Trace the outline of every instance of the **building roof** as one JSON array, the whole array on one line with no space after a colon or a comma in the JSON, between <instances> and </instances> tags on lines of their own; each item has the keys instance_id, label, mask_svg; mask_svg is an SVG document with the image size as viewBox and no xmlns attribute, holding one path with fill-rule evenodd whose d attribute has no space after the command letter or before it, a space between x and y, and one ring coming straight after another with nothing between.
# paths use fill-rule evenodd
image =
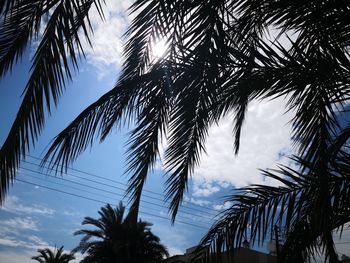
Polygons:
<instances>
[{"instance_id":1,"label":"building roof","mask_svg":"<svg viewBox=\"0 0 350 263\"><path fill-rule=\"evenodd\" d=\"M264 253L248 248L242 248L244 247L235 249L232 253L225 252L220 255L220 261L223 263L229 263L233 262L238 263L243 263L247 262L252 263L276 263L277 261L276 256ZM182 255L177 255L169 258L165 260L165 263L186 263L193 262L198 263L204 261L204 251L196 253L195 249L191 248L187 250L186 249L186 253ZM209 261L215 261L214 259Z\"/></svg>"}]
</instances>

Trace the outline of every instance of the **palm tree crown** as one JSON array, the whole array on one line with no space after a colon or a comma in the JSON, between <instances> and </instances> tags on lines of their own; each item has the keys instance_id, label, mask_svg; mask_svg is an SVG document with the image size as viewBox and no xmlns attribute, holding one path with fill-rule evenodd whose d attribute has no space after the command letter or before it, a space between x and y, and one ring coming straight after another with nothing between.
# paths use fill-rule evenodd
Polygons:
<instances>
[{"instance_id":1,"label":"palm tree crown","mask_svg":"<svg viewBox=\"0 0 350 263\"><path fill-rule=\"evenodd\" d=\"M125 207L120 203L117 208L113 208L108 204L99 211L100 219L95 219L87 216L82 223L84 225L91 225L96 229L85 229L75 232L75 235L83 235L78 247L73 250L78 251L86 255L82 262L87 263L93 262L115 263L115 262L126 263L134 262L147 263L160 262L168 253L166 249L160 242L159 238L152 233L150 229L151 224L140 220L136 225L131 223L128 217L124 218Z\"/></svg>"},{"instance_id":2,"label":"palm tree crown","mask_svg":"<svg viewBox=\"0 0 350 263\"><path fill-rule=\"evenodd\" d=\"M136 0L130 9L136 16L125 35L127 39L124 52L125 61L120 78L113 88L85 110L55 138L45 158L54 167L65 167L77 158L95 139L104 140L113 128L130 121L135 123L129 139L127 171L130 175L128 192L131 196L135 222L144 183L159 156L160 141L164 136L168 140L163 160L167 171L166 194L174 220L195 166L199 164L210 125L219 121L223 116L233 112L233 131L235 152L238 153L241 130L250 100L286 97L286 109L294 112L292 135L298 155L292 159L299 165L299 170L282 167L277 171L264 173L282 182L283 187L253 186L243 189L241 194L232 197L233 206L211 231L205 241L215 241L213 247L220 250L240 243L253 222L251 237L263 241L268 230L277 224L284 225L288 242L303 247L298 255L302 257L318 243L325 249L330 261L335 262L336 256L331 231L349 221L349 179L347 142L350 132L339 120L338 113L344 110L350 98L350 50L350 2L346 0L321 0L299 1L273 0ZM1 201L5 197L9 184L15 175L21 157L36 140L43 128L45 106L50 111L51 101L57 103L66 83L71 77L71 69L78 66L77 59L82 51L80 36L89 37L90 32L88 14L91 6L96 6L103 18L100 1L96 0L15 0L5 0L0 3L0 77L4 76L23 53L27 45L40 38L40 43L34 56L31 74L25 89L24 98L11 130L0 151ZM161 58L152 57L152 45L159 40L167 42L167 50ZM292 242L301 228L309 235L302 243ZM43 36L39 34L43 15L48 17Z\"/></svg>"},{"instance_id":3,"label":"palm tree crown","mask_svg":"<svg viewBox=\"0 0 350 263\"><path fill-rule=\"evenodd\" d=\"M40 263L67 263L70 261L75 259L73 253L68 253L70 254L64 253L63 246L57 249L56 246L54 251L48 248L44 249L39 249L37 250L39 254L40 255L34 256L32 258L32 259L37 261Z\"/></svg>"}]
</instances>

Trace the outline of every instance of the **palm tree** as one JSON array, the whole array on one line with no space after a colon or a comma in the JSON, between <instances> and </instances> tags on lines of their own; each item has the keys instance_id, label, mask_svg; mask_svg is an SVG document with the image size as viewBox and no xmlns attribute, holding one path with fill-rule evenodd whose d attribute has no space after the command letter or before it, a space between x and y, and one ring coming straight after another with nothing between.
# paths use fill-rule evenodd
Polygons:
<instances>
[{"instance_id":1,"label":"palm tree","mask_svg":"<svg viewBox=\"0 0 350 263\"><path fill-rule=\"evenodd\" d=\"M201 241L201 246L212 248L207 251L216 255L223 251L228 250L241 246L243 240L247 239L253 244L261 245L268 239L274 239L278 241L279 237L283 237L278 255L279 262L307 262L311 258L324 254L324 262L339 262L332 235L334 229L341 234L345 224L350 221L350 157L348 150L349 144L339 138L328 148L330 155L325 155L316 164L296 157L293 161L303 169L298 169L282 166L275 170L262 171L264 175L274 179L279 182L279 186L261 185L253 185L240 189L227 200L232 204L221 216Z\"/></svg>"},{"instance_id":2,"label":"palm tree","mask_svg":"<svg viewBox=\"0 0 350 263\"><path fill-rule=\"evenodd\" d=\"M124 218L125 208L120 201L118 208L113 208L108 204L99 210L100 219L95 219L87 216L82 223L84 225L91 225L96 229L85 229L75 232L75 235L84 235L79 244L73 251L79 251L83 254L87 254L81 263L100 262L107 263L122 262L141 262L149 263L162 261L163 258L168 256L167 249L160 243L160 239L151 232L150 228L151 224L140 220L137 224L131 224L128 217Z\"/></svg>"},{"instance_id":3,"label":"palm tree","mask_svg":"<svg viewBox=\"0 0 350 263\"><path fill-rule=\"evenodd\" d=\"M40 263L67 263L70 261L75 259L73 253L68 253L70 254L64 253L63 246L57 249L56 246L54 251L48 248L44 249L39 249L37 250L39 254L40 255L34 256L32 258L32 259L37 261Z\"/></svg>"},{"instance_id":4,"label":"palm tree","mask_svg":"<svg viewBox=\"0 0 350 263\"><path fill-rule=\"evenodd\" d=\"M136 0L130 10L137 15L126 33L125 60L119 80L113 88L85 110L55 138L45 158L56 169L70 165L96 138L103 141L113 128L132 120L136 124L130 135L128 153L130 179L128 191L131 196L133 216L135 223L144 182L159 156L160 139L166 136L168 144L164 156L167 173L166 194L174 220L194 167L200 163L200 157L205 148L208 127L227 114L233 112L234 149L238 154L240 134L249 102L258 99L287 98L286 109L294 112L292 135L298 155L296 159L300 166L295 172L282 167L278 174L266 173L287 185L285 191L301 184L299 174L310 178L310 198L301 199L301 192L285 195L294 196L289 207L300 204L301 211L315 211L311 217L288 214L288 209L280 211L282 225L291 215L294 221L285 225L289 236L301 229L311 228L309 243L303 246L309 248L315 241L324 245L331 261L335 260L331 230L349 220L346 206L341 209L333 201L338 192L329 187L330 181L341 179L346 193L347 168L344 164L346 143L350 133L343 128L337 114L348 104L350 81L349 45L350 41L349 27L350 2L346 0L321 0L299 1L271 0L195 0L191 1L173 0ZM70 78L70 68L78 66L77 59L81 51L79 29L89 38L88 13L91 5L96 5L102 14L100 2L96 0L15 1L5 0L0 5L1 16L0 25L0 77L7 73L23 52L25 46L37 38L42 17L47 14L49 20L34 57L32 71L19 112L0 153L1 200L4 200L9 184L15 176L20 159L40 134L44 123L44 101L49 109L51 99L56 104L65 86L65 80ZM233 197L236 206L250 206L249 199L254 198L261 203L284 199L281 189L251 186L244 190L242 198ZM152 44L161 39L167 43L167 51L160 59L152 56ZM266 216L272 220L264 222L273 229L273 206L269 206L265 213L257 213L254 221L259 222ZM246 229L243 221L229 246L239 241ZM318 225L314 222L319 213L322 219ZM227 218L227 227L236 220ZM235 210L234 214L239 214L241 210ZM271 34L273 28L277 33Z\"/></svg>"}]
</instances>

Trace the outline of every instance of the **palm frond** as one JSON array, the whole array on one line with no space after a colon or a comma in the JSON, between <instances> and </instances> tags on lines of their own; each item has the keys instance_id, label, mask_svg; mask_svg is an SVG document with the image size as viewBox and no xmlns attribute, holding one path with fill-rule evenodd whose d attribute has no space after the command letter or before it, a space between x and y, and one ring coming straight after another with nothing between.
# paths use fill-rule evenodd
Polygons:
<instances>
[{"instance_id":1,"label":"palm frond","mask_svg":"<svg viewBox=\"0 0 350 263\"><path fill-rule=\"evenodd\" d=\"M70 261L75 259L74 254L72 253L64 253L64 250L62 245L59 249L55 247L54 251L48 248L43 249L39 249L36 251L40 254L31 258L31 259L35 260L41 263L67 263Z\"/></svg>"},{"instance_id":2,"label":"palm frond","mask_svg":"<svg viewBox=\"0 0 350 263\"><path fill-rule=\"evenodd\" d=\"M170 10L175 11L171 9L178 1L169 1L163 0L159 1L153 0L148 1L142 0L137 0L129 9L131 13L138 13L125 34L128 40L124 48L124 53L125 61L120 79L122 81L129 80L144 74L149 70L153 62L152 59L152 47L156 42L167 38L173 25L171 25L172 21L169 17L171 13Z\"/></svg>"},{"instance_id":3,"label":"palm frond","mask_svg":"<svg viewBox=\"0 0 350 263\"><path fill-rule=\"evenodd\" d=\"M347 65L348 58L344 57L344 53L338 52L334 49L330 52L319 50L308 53L301 49L290 39L291 44L295 49L292 53L278 43L274 43L270 46L263 42L259 42L260 53L254 53L257 60L255 65L256 69L250 77L254 83L259 80L261 87L256 91L259 97L266 98L288 96L287 106L289 111L295 111L295 116L291 121L293 125L293 137L299 151L300 155L312 159L316 157L319 151L324 152L331 141L339 129L339 121L336 116L336 112L343 107L342 103L349 99L348 89L342 84L347 82L346 78L349 76Z\"/></svg>"},{"instance_id":4,"label":"palm frond","mask_svg":"<svg viewBox=\"0 0 350 263\"><path fill-rule=\"evenodd\" d=\"M66 80L71 78L71 67L77 68L78 62L79 52L83 52L80 37L77 31L82 30L87 39L89 36L89 24L87 15L90 8L93 4L100 8L100 0L68 1L63 0L53 7L54 9L49 19L43 36L34 56L31 75L25 89L23 99L15 120L5 141L0 150L0 173L1 181L0 201L3 202L9 186L16 174L16 170L19 164L21 156L24 157L29 148L31 143L34 144L42 129L44 124L45 115L44 110L44 101L49 112L53 101L55 106L66 84ZM10 58L6 61L13 61L15 57L21 53L15 52L11 54L14 58ZM12 64L5 61L5 68Z\"/></svg>"},{"instance_id":5,"label":"palm frond","mask_svg":"<svg viewBox=\"0 0 350 263\"><path fill-rule=\"evenodd\" d=\"M118 83L114 89L90 106L56 137L45 158L58 168L67 166L98 137L103 141L113 128L124 122L136 121L136 126L130 135L128 173L131 174L128 191L131 195L132 209L136 214L144 183L157 158L160 139L165 132L170 143L165 155L168 179L166 189L167 199L171 199L170 210L174 220L189 180L204 148L208 128L226 114L234 112L234 146L237 154L246 111L251 100L287 97L287 110L294 112L293 125L293 137L299 156L293 159L303 169L295 170L283 167L274 172L266 171L265 175L276 179L283 187L249 186L232 199L234 204L226 219L218 223L211 236L219 249L239 244L248 231L251 239L264 240L271 225L285 224L292 243L296 229L309 226L309 239L303 243L306 250L312 249L317 237L330 255L333 253L329 232L340 222L335 211L344 215L341 205L348 207L346 186L350 169L348 163L349 155L345 149L349 133L346 129L334 144L334 138L338 136L340 124L337 114L349 99L350 58L349 53L349 1L289 1L253 0L223 1L137 0L130 9L136 16L125 35L128 39L124 53L125 60ZM24 155L36 140L44 124L44 103L49 112L52 104L56 105L67 81L71 79L72 71L78 67L79 54L83 54L80 42L79 28L89 41L90 25L87 14L94 3L100 11L101 0L80 0L32 1L34 5L27 5L28 0L5 1L0 4L1 21L0 26L0 77L10 70L38 31L42 15L51 11L46 29L34 57L31 75L21 107L7 139L0 152L0 200L4 199L10 182L14 178L21 154ZM169 45L163 58L153 58L152 45L159 40L164 40ZM289 37L293 34L293 40L289 39L290 48L283 46L279 36ZM271 42L267 40L270 28L277 29L278 34ZM319 212L306 217L312 208ZM307 197L314 202L305 206Z\"/></svg>"},{"instance_id":6,"label":"palm frond","mask_svg":"<svg viewBox=\"0 0 350 263\"><path fill-rule=\"evenodd\" d=\"M123 106L128 104L129 100L128 94L125 90L125 87L117 86L102 96L95 102L89 106L71 122L72 123L68 126L56 136L54 140L51 144L43 159L43 163L48 162L50 163L51 168L61 169L61 172L65 172L66 167L77 158L77 156L91 144L96 137L101 136L105 129L103 128L109 120L111 115L113 115L113 125L120 120L125 110ZM126 100L126 104L122 102Z\"/></svg>"},{"instance_id":7,"label":"palm frond","mask_svg":"<svg viewBox=\"0 0 350 263\"><path fill-rule=\"evenodd\" d=\"M10 8L11 14L5 15L0 25L0 77L3 77L8 71L12 69L13 64L19 62L27 46L31 44L33 38L36 39L40 30L40 26L43 16L48 16L47 11L54 5L58 3L58 1L40 1L42 0L32 1L26 0L24 1L19 1Z\"/></svg>"},{"instance_id":8,"label":"palm frond","mask_svg":"<svg viewBox=\"0 0 350 263\"><path fill-rule=\"evenodd\" d=\"M319 1L315 0L316 1L299 2L269 1L267 16L273 23L285 31L289 30L293 30L300 33L298 42L302 48L312 48L313 44L323 42L335 43L343 45L345 44L349 45L349 33L348 35L349 24L345 19L349 14L349 3L343 0L336 3L332 1L326 1L319 5Z\"/></svg>"},{"instance_id":9,"label":"palm frond","mask_svg":"<svg viewBox=\"0 0 350 263\"><path fill-rule=\"evenodd\" d=\"M296 169L281 166L278 170L263 171L263 175L278 181L281 186L253 185L243 188L228 199L233 205L223 213L221 217L202 240L202 246L211 246L212 251L217 253L239 247L244 239L249 239L252 244L264 242L270 232L270 238L273 238L274 226L277 226L285 237L280 255L282 262L304 262L309 257L321 250L325 252L326 258L330 262L335 262L336 254L331 233L336 229L341 228L345 223L350 221L350 204L349 200L350 178L349 173L350 163L348 158L344 158L344 152L340 151L330 157L323 154L323 159L311 162L296 156L292 160L300 167ZM328 152L340 146L336 137L332 144L328 145ZM347 128L340 134L346 134Z\"/></svg>"},{"instance_id":10,"label":"palm frond","mask_svg":"<svg viewBox=\"0 0 350 263\"><path fill-rule=\"evenodd\" d=\"M204 104L206 98L202 97L200 102L197 101L196 96L202 96L198 93L191 93L180 99L187 102L192 99L193 106L192 109L186 108L177 103L177 107L172 113L170 127L172 134L169 140L169 146L166 151L165 156L167 161L166 166L169 171L168 173L167 188L167 199L171 199L170 209L172 213L172 218L174 221L178 209L186 189L188 180L196 164L198 164L201 151L204 150L204 146L205 138L207 135L209 117ZM204 90L202 94L206 93Z\"/></svg>"},{"instance_id":11,"label":"palm frond","mask_svg":"<svg viewBox=\"0 0 350 263\"><path fill-rule=\"evenodd\" d=\"M84 235L79 244L73 251L80 252L86 256L82 262L155 262L163 258L163 256L168 255L166 248L160 242L159 238L152 233L150 229L151 224L140 220L140 221L133 224L129 224L128 217L124 218L125 207L120 203L118 208L112 208L109 204L99 210L100 219L85 218L82 224L90 224L98 229L92 230L81 230L76 232L77 235ZM98 233L97 237L94 233Z\"/></svg>"},{"instance_id":12,"label":"palm frond","mask_svg":"<svg viewBox=\"0 0 350 263\"><path fill-rule=\"evenodd\" d=\"M20 0L3 0L5 1L1 1L0 6L0 15L2 16L6 16L9 11L13 9L13 6L17 5L17 4L22 1Z\"/></svg>"},{"instance_id":13,"label":"palm frond","mask_svg":"<svg viewBox=\"0 0 350 263\"><path fill-rule=\"evenodd\" d=\"M219 11L223 8L222 2L212 1L207 2L198 2L187 24L188 29L183 37L187 45L193 47L186 50L182 55L177 57L175 63L181 65L178 69L174 70L174 106L170 114L169 135L169 145L165 153L166 166L168 176L166 192L166 198L171 199L170 206L171 215L174 222L180 204L186 189L188 181L193 171L194 167L198 164L200 156L204 148L205 139L210 125L216 120L213 116L212 111L216 104L219 88L221 83L220 76L224 65L225 56L219 56L219 52L226 52L225 46L228 39L223 29L225 26Z\"/></svg>"},{"instance_id":14,"label":"palm frond","mask_svg":"<svg viewBox=\"0 0 350 263\"><path fill-rule=\"evenodd\" d=\"M254 185L241 189L227 200L233 203L232 206L223 213L220 220L214 225L202 241L202 244L214 242L222 245L215 248L219 251L239 246L245 238L251 240L253 245L256 240L259 244L265 240L269 232L274 231L269 226L280 225L284 219L286 225L290 224L293 216L297 217L301 210L301 206L302 202L297 202L297 199L307 198L308 190L314 187L315 183L312 178L306 177L302 177L302 175L288 169L281 168L276 174L269 171L264 172L265 175L275 179L284 186L277 187L264 185ZM283 174L286 179L282 179L277 173ZM289 210L289 215L285 215Z\"/></svg>"},{"instance_id":15,"label":"palm frond","mask_svg":"<svg viewBox=\"0 0 350 263\"><path fill-rule=\"evenodd\" d=\"M151 77L149 81L142 83L139 92L142 90L142 97L138 97L134 103L139 110L136 123L136 127L131 133L129 142L128 167L126 172L131 174L128 187L127 192L131 194L131 206L129 216L134 217L129 219L137 223L138 210L141 198L143 187L148 174L151 172L159 155L159 143L166 131L168 122L168 113L170 106L170 96L169 92L172 84L166 76L167 67L155 70L150 73Z\"/></svg>"}]
</instances>

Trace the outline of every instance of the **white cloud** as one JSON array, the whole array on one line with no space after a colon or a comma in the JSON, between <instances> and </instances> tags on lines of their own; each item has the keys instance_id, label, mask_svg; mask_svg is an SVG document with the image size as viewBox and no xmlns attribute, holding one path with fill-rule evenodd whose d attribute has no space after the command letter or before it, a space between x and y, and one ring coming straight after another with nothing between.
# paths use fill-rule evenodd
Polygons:
<instances>
[{"instance_id":1,"label":"white cloud","mask_svg":"<svg viewBox=\"0 0 350 263\"><path fill-rule=\"evenodd\" d=\"M181 255L185 253L182 251L182 250L175 247L169 247L167 248L170 255L171 256L177 255Z\"/></svg>"},{"instance_id":2,"label":"white cloud","mask_svg":"<svg viewBox=\"0 0 350 263\"><path fill-rule=\"evenodd\" d=\"M6 238L0 238L0 245L5 246L11 246L13 247L20 246L18 241L14 239Z\"/></svg>"},{"instance_id":3,"label":"white cloud","mask_svg":"<svg viewBox=\"0 0 350 263\"><path fill-rule=\"evenodd\" d=\"M219 204L213 205L213 209L218 210L222 210L230 208L232 206L232 202L224 202L223 204Z\"/></svg>"},{"instance_id":4,"label":"white cloud","mask_svg":"<svg viewBox=\"0 0 350 263\"><path fill-rule=\"evenodd\" d=\"M40 248L44 248L48 247L48 244L40 238L32 235L27 237L25 236L22 237L24 238L22 239L27 238L27 240L22 240L16 238L10 237L5 236L5 237L0 238L0 245L4 246L13 247L24 248L31 249L35 250Z\"/></svg>"},{"instance_id":5,"label":"white cloud","mask_svg":"<svg viewBox=\"0 0 350 263\"><path fill-rule=\"evenodd\" d=\"M94 33L91 39L93 48L92 49L86 41L83 45L87 57L87 61L97 69L98 77L101 78L111 73L116 73L122 63L123 39L123 35L130 23L130 17L128 14L127 8L132 4L132 0L115 1L117 0L107 0L103 8L105 17L104 21L101 19L96 9L91 10L90 17L92 25L94 29Z\"/></svg>"},{"instance_id":6,"label":"white cloud","mask_svg":"<svg viewBox=\"0 0 350 263\"><path fill-rule=\"evenodd\" d=\"M221 190L220 189L220 188L216 186L213 186L212 183L205 181L206 180L202 181L197 180L194 184L193 190L193 196L198 197L207 197Z\"/></svg>"},{"instance_id":7,"label":"white cloud","mask_svg":"<svg viewBox=\"0 0 350 263\"><path fill-rule=\"evenodd\" d=\"M35 214L45 216L51 216L54 214L55 210L46 207L42 205L38 205L36 204L32 205L22 204L17 196L8 196L6 200L4 205L0 208L0 210L6 211L11 213L20 214Z\"/></svg>"},{"instance_id":8,"label":"white cloud","mask_svg":"<svg viewBox=\"0 0 350 263\"><path fill-rule=\"evenodd\" d=\"M23 218L17 217L6 220L0 221L0 226L1 226L3 230L14 231L23 230L27 230L38 231L37 222L35 221L30 217Z\"/></svg>"},{"instance_id":9,"label":"white cloud","mask_svg":"<svg viewBox=\"0 0 350 263\"><path fill-rule=\"evenodd\" d=\"M81 217L83 216L82 213L76 210L65 210L63 211L63 215L64 215L68 217Z\"/></svg>"},{"instance_id":10,"label":"white cloud","mask_svg":"<svg viewBox=\"0 0 350 263\"><path fill-rule=\"evenodd\" d=\"M259 169L276 168L276 164L293 165L288 158L293 152L291 133L291 125L290 121L293 116L293 112L286 112L285 103L282 99L276 99L271 101L254 101L250 103L241 134L240 147L238 155L234 154L233 120L233 116L226 116L216 125L212 126L209 130L209 134L206 143L206 153L202 154L199 166L195 168L194 173L192 177L194 186L191 190L190 195L197 197L209 197L213 194L218 192L223 188L227 188L233 186L237 188L246 186L251 183L260 184L278 185L279 183L275 180L262 176ZM167 146L167 142L164 138L161 144L160 155L162 160L158 160L155 170L164 170L164 153Z\"/></svg>"},{"instance_id":11,"label":"white cloud","mask_svg":"<svg viewBox=\"0 0 350 263\"><path fill-rule=\"evenodd\" d=\"M228 188L230 185L230 183L222 181L221 181L216 182L219 184L221 188Z\"/></svg>"},{"instance_id":12,"label":"white cloud","mask_svg":"<svg viewBox=\"0 0 350 263\"><path fill-rule=\"evenodd\" d=\"M217 126L213 126L209 132L209 137L206 144L207 155L203 155L199 167L196 168L193 177L195 182L201 182L205 181L208 184L215 182L227 187L227 182L236 187L240 187L245 186L251 183L270 183L277 184L274 181L264 178L258 170L260 168L274 168L276 163L288 163L288 159L284 157L284 153L289 153L292 147L291 132L291 124L287 124L291 119L291 113L285 113L285 104L280 98L272 101L252 102L248 109L247 117L242 130L240 150L238 156L235 156L233 150L232 121L232 117L225 117Z\"/></svg>"},{"instance_id":13,"label":"white cloud","mask_svg":"<svg viewBox=\"0 0 350 263\"><path fill-rule=\"evenodd\" d=\"M185 196L184 198L184 204L186 204L185 202L187 202L197 205L206 207L211 204L211 201L206 200L202 199L198 199L191 197L189 197Z\"/></svg>"},{"instance_id":14,"label":"white cloud","mask_svg":"<svg viewBox=\"0 0 350 263\"><path fill-rule=\"evenodd\" d=\"M75 259L70 262L76 263L81 262L81 261L85 256L80 253L75 253L75 255L74 253ZM71 251L68 251L64 253L68 253Z\"/></svg>"},{"instance_id":15,"label":"white cloud","mask_svg":"<svg viewBox=\"0 0 350 263\"><path fill-rule=\"evenodd\" d=\"M33 243L37 246L43 247L48 245L46 241L42 240L40 237L33 235L31 235L27 237L28 240Z\"/></svg>"},{"instance_id":16,"label":"white cloud","mask_svg":"<svg viewBox=\"0 0 350 263\"><path fill-rule=\"evenodd\" d=\"M2 251L0 254L0 262L13 263L27 263L31 261L30 259L34 254L31 252L33 251L23 251L19 252L9 251Z\"/></svg>"}]
</instances>

